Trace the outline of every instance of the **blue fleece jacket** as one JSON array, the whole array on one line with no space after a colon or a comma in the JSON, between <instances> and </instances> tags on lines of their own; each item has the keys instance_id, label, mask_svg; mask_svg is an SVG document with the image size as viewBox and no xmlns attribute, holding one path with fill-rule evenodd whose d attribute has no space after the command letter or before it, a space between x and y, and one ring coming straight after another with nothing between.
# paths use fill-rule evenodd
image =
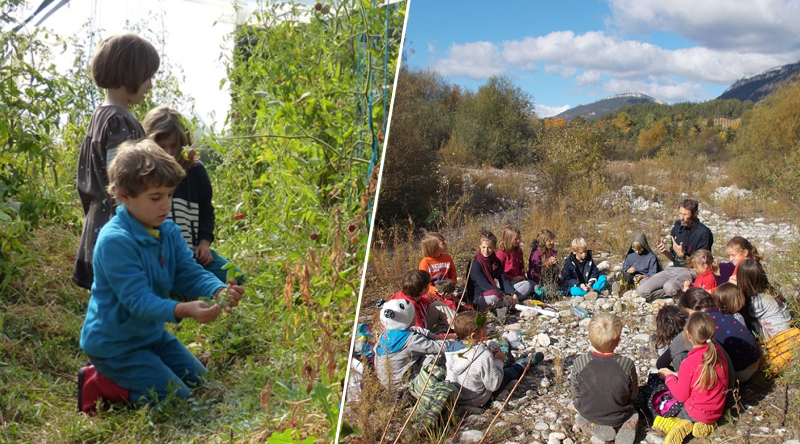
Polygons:
<instances>
[{"instance_id":1,"label":"blue fleece jacket","mask_svg":"<svg viewBox=\"0 0 800 444\"><path fill-rule=\"evenodd\" d=\"M165 322L178 322L173 313L178 302L168 299L171 290L187 295L199 297L212 295L225 284L197 263L181 234L180 228L171 220L167 220L159 227L160 239L155 238L121 205L112 220L103 227L99 233L93 256L94 279L91 290L91 295L80 339L80 346L89 356L99 358L112 358L134 350L148 347L161 339Z\"/></svg>"}]
</instances>

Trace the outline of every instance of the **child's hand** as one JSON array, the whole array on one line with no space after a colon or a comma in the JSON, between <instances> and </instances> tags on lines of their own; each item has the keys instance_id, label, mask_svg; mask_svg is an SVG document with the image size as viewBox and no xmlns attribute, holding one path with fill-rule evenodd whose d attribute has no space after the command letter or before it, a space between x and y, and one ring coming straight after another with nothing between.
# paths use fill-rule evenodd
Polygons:
<instances>
[{"instance_id":1,"label":"child's hand","mask_svg":"<svg viewBox=\"0 0 800 444\"><path fill-rule=\"evenodd\" d=\"M205 301L199 300L197 301L180 303L175 307L174 312L176 318L192 318L201 323L207 323L213 321L221 314L222 310L221 306L215 305L209 307Z\"/></svg>"},{"instance_id":2,"label":"child's hand","mask_svg":"<svg viewBox=\"0 0 800 444\"><path fill-rule=\"evenodd\" d=\"M194 256L197 262L201 265L205 266L209 264L213 261L213 258L210 251L210 243L206 240L201 240L195 248L194 252Z\"/></svg>"},{"instance_id":3,"label":"child's hand","mask_svg":"<svg viewBox=\"0 0 800 444\"><path fill-rule=\"evenodd\" d=\"M729 280L729 282L735 284L733 285L737 285L737 279L735 275L732 275Z\"/></svg>"},{"instance_id":4,"label":"child's hand","mask_svg":"<svg viewBox=\"0 0 800 444\"><path fill-rule=\"evenodd\" d=\"M685 281L683 284L683 291L686 291L690 289L691 283L689 281Z\"/></svg>"},{"instance_id":5,"label":"child's hand","mask_svg":"<svg viewBox=\"0 0 800 444\"><path fill-rule=\"evenodd\" d=\"M235 280L230 280L228 284L227 288L222 290L222 292L227 292L227 297L226 302L222 303L223 307L227 313L231 312L232 308L238 306L239 301L241 300L245 292L245 289L238 285Z\"/></svg>"},{"instance_id":6,"label":"child's hand","mask_svg":"<svg viewBox=\"0 0 800 444\"><path fill-rule=\"evenodd\" d=\"M636 269L634 267L630 267L627 271L628 274L632 274L636 272Z\"/></svg>"},{"instance_id":7,"label":"child's hand","mask_svg":"<svg viewBox=\"0 0 800 444\"><path fill-rule=\"evenodd\" d=\"M664 380L668 375L676 375L677 377L677 373L667 368L663 368L658 371L658 372L660 379Z\"/></svg>"},{"instance_id":8,"label":"child's hand","mask_svg":"<svg viewBox=\"0 0 800 444\"><path fill-rule=\"evenodd\" d=\"M506 357L505 353L502 352L499 347L498 347L491 349L494 359L499 360L505 362Z\"/></svg>"},{"instance_id":9,"label":"child's hand","mask_svg":"<svg viewBox=\"0 0 800 444\"><path fill-rule=\"evenodd\" d=\"M588 292L589 290L590 292L590 288L589 286L585 284L581 284L580 287L583 290Z\"/></svg>"},{"instance_id":10,"label":"child's hand","mask_svg":"<svg viewBox=\"0 0 800 444\"><path fill-rule=\"evenodd\" d=\"M552 257L548 259L547 258L547 262L548 266L552 266L556 264L557 259L556 257Z\"/></svg>"}]
</instances>

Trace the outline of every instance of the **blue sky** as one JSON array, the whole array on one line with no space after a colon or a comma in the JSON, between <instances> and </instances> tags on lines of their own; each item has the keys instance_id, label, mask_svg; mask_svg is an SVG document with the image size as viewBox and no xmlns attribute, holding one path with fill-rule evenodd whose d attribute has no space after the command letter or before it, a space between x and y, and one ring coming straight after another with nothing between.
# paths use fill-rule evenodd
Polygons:
<instances>
[{"instance_id":1,"label":"blue sky","mask_svg":"<svg viewBox=\"0 0 800 444\"><path fill-rule=\"evenodd\" d=\"M475 90L493 75L506 75L532 96L538 117L551 116L569 108L621 93L643 93L670 103L690 101L696 102L714 99L736 80L763 70L800 60L800 0L565 0L561 1L509 0L498 2L471 0L411 0L405 41L406 63L413 67L434 69L450 82Z\"/></svg>"}]
</instances>

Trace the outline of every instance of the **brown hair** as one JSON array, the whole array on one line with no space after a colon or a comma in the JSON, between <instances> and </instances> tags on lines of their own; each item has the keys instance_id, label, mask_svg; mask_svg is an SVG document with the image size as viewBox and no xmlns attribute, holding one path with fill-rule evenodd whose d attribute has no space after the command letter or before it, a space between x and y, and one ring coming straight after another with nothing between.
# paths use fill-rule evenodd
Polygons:
<instances>
[{"instance_id":1,"label":"brown hair","mask_svg":"<svg viewBox=\"0 0 800 444\"><path fill-rule=\"evenodd\" d=\"M124 86L128 92L132 94L137 92L141 85L154 76L159 67L160 58L154 46L146 40L134 34L129 33L113 36L104 40L100 45L92 61L91 68L92 75L97 86L104 89L117 88Z\"/></svg>"},{"instance_id":2,"label":"brown hair","mask_svg":"<svg viewBox=\"0 0 800 444\"><path fill-rule=\"evenodd\" d=\"M474 310L469 310L457 314L453 322L453 329L457 337L462 340L468 339L470 335L480 330L475 322L479 312Z\"/></svg>"},{"instance_id":3,"label":"brown hair","mask_svg":"<svg viewBox=\"0 0 800 444\"><path fill-rule=\"evenodd\" d=\"M680 295L679 300L679 307L686 308L695 311L701 311L708 308L716 308L716 303L709 293L705 290L699 287L691 287Z\"/></svg>"},{"instance_id":4,"label":"brown hair","mask_svg":"<svg viewBox=\"0 0 800 444\"><path fill-rule=\"evenodd\" d=\"M675 305L664 305L658 312L656 318L656 335L655 344L656 348L660 348L668 346L676 336L678 336L683 330L688 317L685 311L681 308Z\"/></svg>"},{"instance_id":5,"label":"brown hair","mask_svg":"<svg viewBox=\"0 0 800 444\"><path fill-rule=\"evenodd\" d=\"M182 155L183 147L193 145L193 140L190 133L184 123L185 119L179 112L167 106L158 106L147 113L142 123L144 129L147 137L157 143L175 134L177 135L179 148L175 158L178 163L187 171L197 162L194 158L190 159L186 158Z\"/></svg>"},{"instance_id":6,"label":"brown hair","mask_svg":"<svg viewBox=\"0 0 800 444\"><path fill-rule=\"evenodd\" d=\"M599 353L609 353L613 351L617 345L621 335L622 327L622 323L616 315L609 313L600 313L592 318L588 327L589 338L592 345Z\"/></svg>"},{"instance_id":7,"label":"brown hair","mask_svg":"<svg viewBox=\"0 0 800 444\"><path fill-rule=\"evenodd\" d=\"M500 241L498 245L498 249L503 251L506 253L511 253L514 249L513 245L515 240L517 236L521 234L520 230L513 226L506 226L503 231ZM521 247L517 247L518 250Z\"/></svg>"},{"instance_id":8,"label":"brown hair","mask_svg":"<svg viewBox=\"0 0 800 444\"><path fill-rule=\"evenodd\" d=\"M447 242L442 234L435 232L428 232L421 241L422 250L425 257L435 257L439 252L439 246L440 242Z\"/></svg>"},{"instance_id":9,"label":"brown hair","mask_svg":"<svg viewBox=\"0 0 800 444\"><path fill-rule=\"evenodd\" d=\"M150 188L159 187L176 187L183 179L186 173L177 162L152 140L146 139L135 141L128 141L121 144L116 155L109 165L107 170L109 179L107 190L110 196L116 199L121 191L125 191L130 197L135 197Z\"/></svg>"},{"instance_id":10,"label":"brown hair","mask_svg":"<svg viewBox=\"0 0 800 444\"><path fill-rule=\"evenodd\" d=\"M495 235L490 231L483 231L480 235L480 241L479 245L486 241L490 242L491 245L493 249L495 249L497 245L497 239Z\"/></svg>"},{"instance_id":11,"label":"brown hair","mask_svg":"<svg viewBox=\"0 0 800 444\"><path fill-rule=\"evenodd\" d=\"M701 391L706 391L712 389L719 381L718 375L716 374L715 367L721 361L715 346L711 341L714 337L716 329L714 322L710 315L703 312L696 312L690 315L686 323L685 330L691 337L692 346L705 343L707 348L702 357L701 371L700 376L696 384Z\"/></svg>"},{"instance_id":12,"label":"brown hair","mask_svg":"<svg viewBox=\"0 0 800 444\"><path fill-rule=\"evenodd\" d=\"M548 240L553 241L556 237L554 233L547 229L542 229L539 233L535 241L530 245L534 251L538 247L543 252L547 251L546 248L546 244Z\"/></svg>"},{"instance_id":13,"label":"brown hair","mask_svg":"<svg viewBox=\"0 0 800 444\"><path fill-rule=\"evenodd\" d=\"M684 209L689 210L692 215L696 215L696 214L699 210L699 204L696 200L692 199L685 199L680 203L679 207Z\"/></svg>"},{"instance_id":14,"label":"brown hair","mask_svg":"<svg viewBox=\"0 0 800 444\"><path fill-rule=\"evenodd\" d=\"M751 304L751 298L760 293L769 293L776 300L778 307L782 307L786 301L774 287L770 284L767 275L759 261L752 259L748 259L743 261L737 266L736 277L737 284L741 289L745 297L747 307Z\"/></svg>"},{"instance_id":15,"label":"brown hair","mask_svg":"<svg viewBox=\"0 0 800 444\"><path fill-rule=\"evenodd\" d=\"M730 314L734 314L740 312L746 303L745 297L740 287L730 282L726 282L716 288L712 296L720 310L725 313Z\"/></svg>"},{"instance_id":16,"label":"brown hair","mask_svg":"<svg viewBox=\"0 0 800 444\"><path fill-rule=\"evenodd\" d=\"M695 269L701 265L708 265L714 274L719 274L719 265L710 250L701 249L696 251L690 256L689 260L685 264L686 268L693 268Z\"/></svg>"},{"instance_id":17,"label":"brown hair","mask_svg":"<svg viewBox=\"0 0 800 444\"><path fill-rule=\"evenodd\" d=\"M732 249L742 252L747 253L748 259L753 259L760 262L762 258L760 256L755 246L750 243L746 238L739 236L735 236L727 243L725 247L726 251Z\"/></svg>"},{"instance_id":18,"label":"brown hair","mask_svg":"<svg viewBox=\"0 0 800 444\"><path fill-rule=\"evenodd\" d=\"M421 270L411 270L404 274L401 282L402 288L402 292L406 295L414 298L419 297L423 290L428 290L431 279L430 275L427 271Z\"/></svg>"}]
</instances>

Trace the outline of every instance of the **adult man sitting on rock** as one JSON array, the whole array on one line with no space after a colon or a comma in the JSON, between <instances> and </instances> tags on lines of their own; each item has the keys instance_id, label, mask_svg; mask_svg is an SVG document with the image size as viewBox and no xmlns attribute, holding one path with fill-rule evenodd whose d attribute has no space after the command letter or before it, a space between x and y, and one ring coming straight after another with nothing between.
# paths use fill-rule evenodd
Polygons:
<instances>
[{"instance_id":1,"label":"adult man sitting on rock","mask_svg":"<svg viewBox=\"0 0 800 444\"><path fill-rule=\"evenodd\" d=\"M679 217L672 229L670 235L671 244L668 248L660 238L655 247L669 260L673 262L671 266L653 276L642 280L637 290L640 296L644 297L651 301L655 299L667 296L673 296L681 290L684 282L693 280L696 276L695 270L685 268L685 264L689 257L697 250L704 249L711 251L713 244L713 234L709 228L698 220L699 205L695 199L684 199L679 206Z\"/></svg>"}]
</instances>

